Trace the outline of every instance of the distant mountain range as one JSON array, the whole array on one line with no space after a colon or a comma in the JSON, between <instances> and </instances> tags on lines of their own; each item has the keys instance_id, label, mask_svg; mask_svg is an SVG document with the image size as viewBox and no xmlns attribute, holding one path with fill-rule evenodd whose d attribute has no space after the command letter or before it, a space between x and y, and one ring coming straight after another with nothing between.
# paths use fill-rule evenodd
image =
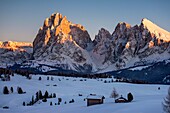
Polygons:
<instances>
[{"instance_id":1,"label":"distant mountain range","mask_svg":"<svg viewBox=\"0 0 170 113\"><path fill-rule=\"evenodd\" d=\"M4 67L15 64L16 63L20 63L26 60L29 60L31 58L32 52L32 43L18 42L7 41L5 42L0 42L0 67Z\"/></svg>"},{"instance_id":2,"label":"distant mountain range","mask_svg":"<svg viewBox=\"0 0 170 113\"><path fill-rule=\"evenodd\" d=\"M74 24L67 20L66 16L62 16L60 13L56 13L45 19L43 26L39 30L37 35L33 42L33 46L31 43L22 43L7 41L9 42L0 42L0 58L1 66L11 65L16 63L20 63L24 67L36 68L42 71L48 71L55 70L59 68L65 70L70 70L85 73L101 73L120 70L123 69L133 67L150 65L170 59L170 32L167 31L159 27L155 24L145 18L141 21L140 25L131 26L130 24L124 22L118 23L113 33L108 33L110 32L103 28L101 28L93 41L87 31L82 25L78 24Z\"/></svg>"}]
</instances>

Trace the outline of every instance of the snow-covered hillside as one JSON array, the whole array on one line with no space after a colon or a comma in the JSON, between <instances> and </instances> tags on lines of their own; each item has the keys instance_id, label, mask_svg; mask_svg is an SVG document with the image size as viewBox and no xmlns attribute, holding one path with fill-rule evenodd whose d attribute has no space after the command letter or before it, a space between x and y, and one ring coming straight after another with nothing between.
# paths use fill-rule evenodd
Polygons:
<instances>
[{"instance_id":1,"label":"snow-covered hillside","mask_svg":"<svg viewBox=\"0 0 170 113\"><path fill-rule=\"evenodd\" d=\"M108 83L104 83L104 80L111 81L112 78L102 79L96 79L74 78L62 77L54 76L54 81L47 80L47 76L41 75L33 75L31 81L22 76L15 74L15 76L11 77L11 81L0 81L0 113L57 113L68 113L72 112L73 113L96 113L94 112L102 113L106 112L107 113L163 113L162 106L163 100L167 93L167 90L169 86L165 85L152 85L146 84L142 85L123 83L112 82ZM35 98L35 93L40 90L42 90L43 95L46 90L50 93L56 93L56 98L49 99L45 102L40 101L32 106L22 106L23 102L29 102L32 98L33 94ZM114 99L109 98L113 87L115 87L118 93L127 99L127 93L131 92L134 96L134 100L129 103L114 103ZM87 103L83 100L90 94L94 94L101 95L105 96L104 104L96 105L91 106L87 107ZM14 87L14 92L6 95L3 94L3 86ZM23 94L17 94L16 90L18 85L20 87L27 93ZM55 105L54 103L57 103L58 99L57 98L62 98L62 101L60 105ZM72 98L76 101L73 103L69 103ZM9 106L9 109L3 109L4 106ZM40 76L41 76L42 80L38 80ZM50 106L50 101L54 105ZM77 95L82 94L82 97ZM68 103L64 104L65 100ZM157 88L160 87L160 90Z\"/></svg>"}]
</instances>

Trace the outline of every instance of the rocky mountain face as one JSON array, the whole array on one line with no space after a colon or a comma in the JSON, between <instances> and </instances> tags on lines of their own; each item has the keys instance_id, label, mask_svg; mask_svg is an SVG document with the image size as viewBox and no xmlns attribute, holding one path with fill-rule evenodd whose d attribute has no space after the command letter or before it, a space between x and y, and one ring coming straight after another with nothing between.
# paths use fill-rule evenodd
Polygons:
<instances>
[{"instance_id":1,"label":"rocky mountain face","mask_svg":"<svg viewBox=\"0 0 170 113\"><path fill-rule=\"evenodd\" d=\"M86 29L82 25L78 24L74 24L67 20L66 16L62 16L60 13L56 13L45 19L43 26L39 30L33 43L33 53L27 51L26 48L31 49L31 44L29 47L28 45L23 47L16 44L12 48L7 46L12 44L12 42L0 43L1 49L1 56L0 62L6 62L4 61L15 62L20 62L29 59L32 55L32 59L22 65L26 67L30 67L46 71L55 70L56 68L60 68L66 70L72 70L80 72L90 72L99 73L111 71L118 70L135 66L148 65L156 63L161 61L170 59L170 33L159 27L157 25L146 19L142 19L140 25L131 26L130 24L124 22L118 23L118 24L112 34L104 28L101 28L93 41L91 39Z\"/></svg>"},{"instance_id":2,"label":"rocky mountain face","mask_svg":"<svg viewBox=\"0 0 170 113\"><path fill-rule=\"evenodd\" d=\"M98 40L98 37L101 37L101 39L98 43L93 50L93 53L98 55L98 57L103 57L101 61L101 64L105 65L107 71L117 70L129 67L141 65L146 65L152 63L157 63L155 62L166 60L170 58L170 33L162 29L150 21L144 18L139 26L138 25L131 27L129 24L125 23L119 23L116 27L114 32L113 32L112 36L108 35L108 31L105 31L105 33L99 33L95 40ZM105 54L102 54L100 49L101 47ZM104 48L102 47L105 46Z\"/></svg>"},{"instance_id":3,"label":"rocky mountain face","mask_svg":"<svg viewBox=\"0 0 170 113\"><path fill-rule=\"evenodd\" d=\"M83 26L78 24L74 24L67 20L67 18L58 13L56 14L52 14L51 17L47 18L44 22L43 26L39 30L37 35L33 43L33 57L35 61L46 62L50 65L57 66L67 70L73 70L82 72L104 72L116 70L141 65L145 65L169 59L170 53L170 44L169 46L170 38L170 33L164 30L156 25L150 21L146 19L142 19L141 24L139 25L132 26L126 23L122 22L118 24L112 34L104 28L101 28L93 41L91 39L88 33Z\"/></svg>"},{"instance_id":4,"label":"rocky mountain face","mask_svg":"<svg viewBox=\"0 0 170 113\"><path fill-rule=\"evenodd\" d=\"M92 42L90 37L88 33L83 26L78 24L74 24L67 20L66 16L63 17L61 14L57 13L58 14L53 14L48 18L44 21L44 25L40 28L36 37L33 43L33 58L36 60L46 62L51 65L58 67L62 67L62 68L67 70L88 71L92 71L93 63L91 60L87 50L92 46Z\"/></svg>"},{"instance_id":5,"label":"rocky mountain face","mask_svg":"<svg viewBox=\"0 0 170 113\"><path fill-rule=\"evenodd\" d=\"M33 48L31 43L15 42L9 41L5 41L7 42L0 42L0 66L5 67L7 65L13 65L15 63L20 63L24 61L29 60L31 58L32 50Z\"/></svg>"}]
</instances>

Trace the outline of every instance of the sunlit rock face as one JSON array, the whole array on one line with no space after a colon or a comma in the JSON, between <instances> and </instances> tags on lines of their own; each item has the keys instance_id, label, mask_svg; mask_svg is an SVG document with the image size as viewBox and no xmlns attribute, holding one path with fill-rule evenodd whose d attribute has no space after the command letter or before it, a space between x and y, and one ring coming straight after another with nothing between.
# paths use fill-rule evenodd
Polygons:
<instances>
[{"instance_id":1,"label":"sunlit rock face","mask_svg":"<svg viewBox=\"0 0 170 113\"><path fill-rule=\"evenodd\" d=\"M130 24L123 22L118 23L115 29L112 34L104 28L101 28L93 41L91 39L87 31L82 25L78 24L74 24L67 20L66 16L62 16L61 14L57 13L52 15L48 18L44 20L43 26L39 30L35 39L33 43L33 56L32 58L36 61L43 63L49 63L47 64L60 67L63 69L79 71L84 72L103 72L117 70L134 66L143 65L153 63L164 60L169 59L170 47L169 43L170 39L170 33L164 30L156 25L150 21L146 19L142 19L141 24L139 25L131 26Z\"/></svg>"},{"instance_id":2,"label":"sunlit rock face","mask_svg":"<svg viewBox=\"0 0 170 113\"><path fill-rule=\"evenodd\" d=\"M65 69L76 70L82 70L82 66L87 68L83 70L87 70L91 71L93 63L92 62L87 59L89 59L89 55L88 54L87 49L89 45L93 45L90 37L88 33L82 25L78 24L74 24L67 20L66 16L63 17L61 14L57 13L56 14L52 14L49 18L45 19L43 26L39 30L37 35L33 43L33 57L35 60L52 62L60 66Z\"/></svg>"}]
</instances>

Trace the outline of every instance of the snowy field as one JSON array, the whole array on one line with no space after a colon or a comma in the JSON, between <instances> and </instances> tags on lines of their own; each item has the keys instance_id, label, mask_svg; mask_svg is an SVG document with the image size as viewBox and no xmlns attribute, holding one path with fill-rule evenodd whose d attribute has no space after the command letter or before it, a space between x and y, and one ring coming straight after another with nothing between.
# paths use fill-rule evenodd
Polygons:
<instances>
[{"instance_id":1,"label":"snowy field","mask_svg":"<svg viewBox=\"0 0 170 113\"><path fill-rule=\"evenodd\" d=\"M24 77L15 74L15 76L11 77L11 81L0 81L0 113L163 113L162 106L163 99L167 95L168 85L143 85L139 84L119 83L115 82L111 83L104 83L104 80L111 81L111 78L105 79L93 79L89 79L81 78L62 77L54 76L54 81L47 80L47 76L40 75L32 76L32 80L29 80ZM50 93L56 93L56 98L49 99L45 102L40 101L32 106L23 106L23 101L27 102L31 101L33 94L35 98L35 93L41 89L43 95L46 90ZM114 103L114 98L109 98L112 91L113 87L115 87L118 93L127 99L127 95L130 91L133 95L134 99L131 103ZM90 94L94 94L101 95L105 96L104 104L96 105L91 106L87 107L87 102L83 100ZM6 95L3 94L3 90L4 86L8 86L9 90L11 86L14 88L14 92ZM23 94L17 94L17 86L21 87L27 93ZM58 98L62 98L62 101L60 105L53 105L58 102ZM69 103L70 99L74 99L75 103ZM9 106L9 109L3 109L4 106ZM43 77L41 81L38 80L39 76ZM50 102L54 103L50 106ZM83 96L79 96L80 93ZM160 87L160 90L157 89ZM67 102L66 104L63 102Z\"/></svg>"}]
</instances>

